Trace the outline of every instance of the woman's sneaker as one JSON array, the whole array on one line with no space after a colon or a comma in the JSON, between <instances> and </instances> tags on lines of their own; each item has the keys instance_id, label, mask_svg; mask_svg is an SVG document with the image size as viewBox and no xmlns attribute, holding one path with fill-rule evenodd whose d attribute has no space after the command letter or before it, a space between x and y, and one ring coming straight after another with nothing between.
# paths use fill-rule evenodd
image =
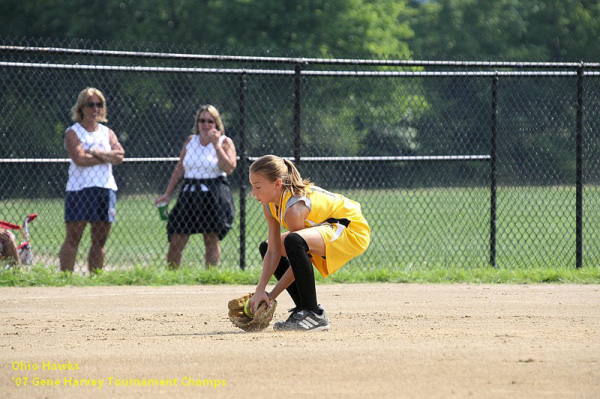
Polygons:
<instances>
[{"instance_id":1,"label":"woman's sneaker","mask_svg":"<svg viewBox=\"0 0 600 399\"><path fill-rule=\"evenodd\" d=\"M314 312L307 310L298 310L291 313L291 314L285 322L278 322L274 324L274 331L315 331L328 330L330 326L329 320L325 311L319 305L319 308L323 313L320 315Z\"/></svg>"}]
</instances>

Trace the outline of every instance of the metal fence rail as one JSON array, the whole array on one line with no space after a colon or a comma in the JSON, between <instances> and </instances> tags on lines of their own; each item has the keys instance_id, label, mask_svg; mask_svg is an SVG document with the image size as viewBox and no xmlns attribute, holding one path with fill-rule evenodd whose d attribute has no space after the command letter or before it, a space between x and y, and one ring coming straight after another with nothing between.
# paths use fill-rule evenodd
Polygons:
<instances>
[{"instance_id":1,"label":"metal fence rail","mask_svg":"<svg viewBox=\"0 0 600 399\"><path fill-rule=\"evenodd\" d=\"M360 201L373 231L373 242L367 253L347 266L353 270L426 268L432 265L467 268L483 266L518 268L537 266L590 267L599 266L599 124L594 118L600 105L597 89L600 63L480 62L389 60L341 60L184 54L170 51L150 52L61 48L50 44L44 47L0 44L0 220L16 221L32 211L40 214L34 229L36 258L47 264L57 264L57 253L64 238L63 203L68 158L63 146L63 133L70 124L69 111L81 88L95 86L107 95L109 126L117 133L127 153L126 162L114 168L119 190L118 217L107 245L107 267L122 268L135 264L164 263L167 246L165 228L152 204L166 185L199 105L211 102L222 112L227 133L235 142L239 157L238 167L231 179L238 212L232 232L223 241L222 267L260 267L257 246L267 236L261 212L251 198L246 176L250 162L267 152L291 158L317 184ZM204 249L201 237L191 239L183 263L202 264ZM78 268L85 270L86 237L79 248Z\"/></svg>"}]
</instances>

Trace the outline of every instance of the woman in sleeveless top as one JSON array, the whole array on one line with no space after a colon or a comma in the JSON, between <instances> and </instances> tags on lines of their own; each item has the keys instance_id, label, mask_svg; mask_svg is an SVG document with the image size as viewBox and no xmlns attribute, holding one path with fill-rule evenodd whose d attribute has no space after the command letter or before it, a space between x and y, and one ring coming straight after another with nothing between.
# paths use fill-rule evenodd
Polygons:
<instances>
[{"instance_id":1,"label":"woman in sleeveless top","mask_svg":"<svg viewBox=\"0 0 600 399\"><path fill-rule=\"evenodd\" d=\"M194 122L193 133L186 141L181 152L179 160L172 174L165 193L158 198L155 203L169 202L176 187L183 180L182 186L176 204L168 215L167 232L169 243L167 258L168 265L172 268L180 267L183 250L192 234L203 234L205 249L205 267L217 265L220 259L221 251L220 242L231 229L235 212L232 195L227 178L237 167L237 157L235 145L231 139L225 135L224 127L218 110L213 105L205 105L198 110Z\"/></svg>"},{"instance_id":2,"label":"woman in sleeveless top","mask_svg":"<svg viewBox=\"0 0 600 399\"><path fill-rule=\"evenodd\" d=\"M105 245L115 218L117 186L111 168L124 160L124 150L114 132L99 122L107 122L106 100L102 92L95 88L86 88L80 92L76 103L72 108L72 118L75 124L68 128L65 134L65 146L71 159L66 190L65 211L66 237L59 254L61 271L73 271L79 244L88 221L91 225L91 241L88 259L89 272L94 272L104 267Z\"/></svg>"}]
</instances>

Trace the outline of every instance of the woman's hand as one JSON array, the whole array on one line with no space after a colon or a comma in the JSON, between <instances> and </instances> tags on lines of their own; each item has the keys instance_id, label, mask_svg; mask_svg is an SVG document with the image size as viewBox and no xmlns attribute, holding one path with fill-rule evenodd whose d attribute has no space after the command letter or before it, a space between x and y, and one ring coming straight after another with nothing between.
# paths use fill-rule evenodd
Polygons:
<instances>
[{"instance_id":1,"label":"woman's hand","mask_svg":"<svg viewBox=\"0 0 600 399\"><path fill-rule=\"evenodd\" d=\"M215 146L218 144L219 138L222 134L221 131L220 131L215 128L213 128L208 132L208 136L212 144Z\"/></svg>"},{"instance_id":2,"label":"woman's hand","mask_svg":"<svg viewBox=\"0 0 600 399\"><path fill-rule=\"evenodd\" d=\"M166 194L161 195L155 202L155 205L157 205L162 202L170 203L170 195Z\"/></svg>"},{"instance_id":3,"label":"woman's hand","mask_svg":"<svg viewBox=\"0 0 600 399\"><path fill-rule=\"evenodd\" d=\"M80 141L74 130L70 129L66 133L65 142L65 146L68 152L70 157L77 166L83 166L83 167L100 165L106 162L99 158L90 152L90 150L84 150L83 146Z\"/></svg>"}]
</instances>

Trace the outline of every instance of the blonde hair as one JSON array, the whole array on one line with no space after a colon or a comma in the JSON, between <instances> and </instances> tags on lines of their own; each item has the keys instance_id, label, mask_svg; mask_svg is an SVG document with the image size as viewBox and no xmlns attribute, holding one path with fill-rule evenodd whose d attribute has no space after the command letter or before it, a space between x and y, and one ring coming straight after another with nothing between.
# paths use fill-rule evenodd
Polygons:
<instances>
[{"instance_id":1,"label":"blonde hair","mask_svg":"<svg viewBox=\"0 0 600 399\"><path fill-rule=\"evenodd\" d=\"M283 187L291 192L295 196L302 196L306 194L306 188L312 184L309 179L303 179L295 165L289 160L273 155L265 155L256 160L250 167L250 173L254 173L262 175L268 180L272 182L281 178Z\"/></svg>"},{"instance_id":2,"label":"blonde hair","mask_svg":"<svg viewBox=\"0 0 600 399\"><path fill-rule=\"evenodd\" d=\"M107 122L107 106L105 97L102 92L98 89L93 87L89 87L82 90L79 94L77 100L75 104L71 110L71 117L73 121L78 122L83 122L83 108L88 101L94 94L100 98L104 105L101 109L101 113L100 122Z\"/></svg>"},{"instance_id":3,"label":"blonde hair","mask_svg":"<svg viewBox=\"0 0 600 399\"><path fill-rule=\"evenodd\" d=\"M192 130L193 134L199 134L198 122L203 111L204 112L208 112L214 118L217 129L224 135L225 133L225 129L220 115L218 110L212 105L204 105L199 108L196 114L194 121L194 125Z\"/></svg>"}]
</instances>

